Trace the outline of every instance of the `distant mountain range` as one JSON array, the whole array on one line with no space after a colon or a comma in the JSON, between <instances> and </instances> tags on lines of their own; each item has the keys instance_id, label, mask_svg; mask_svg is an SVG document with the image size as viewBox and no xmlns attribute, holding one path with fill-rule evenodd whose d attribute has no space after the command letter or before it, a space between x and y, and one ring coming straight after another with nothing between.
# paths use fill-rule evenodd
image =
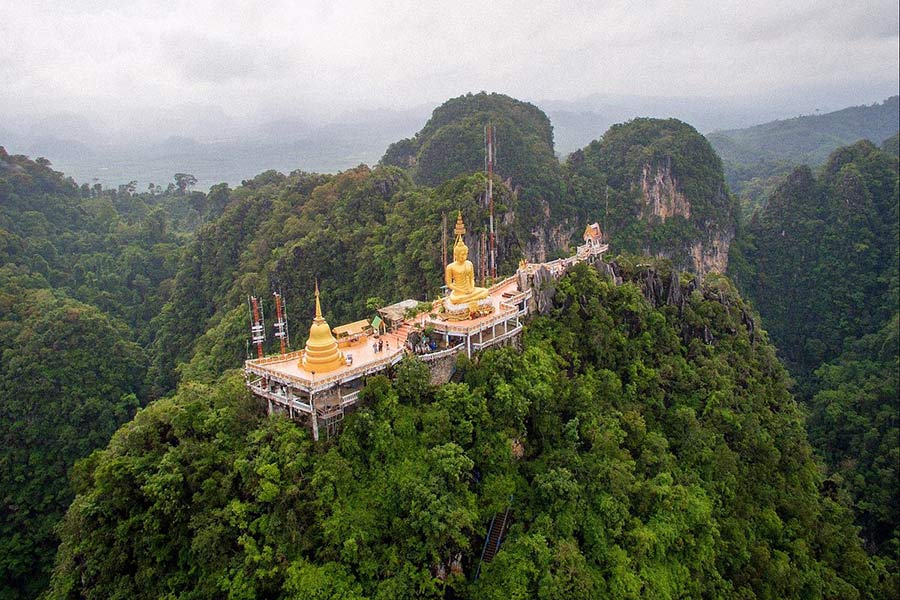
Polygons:
<instances>
[{"instance_id":1,"label":"distant mountain range","mask_svg":"<svg viewBox=\"0 0 900 600\"><path fill-rule=\"evenodd\" d=\"M744 163L785 160L797 163L816 165L822 164L831 152L838 147L864 139L879 144L896 133L900 127L900 96L894 96L879 104L852 107L825 114L803 116L785 120L778 120L747 128L718 131L706 135L724 160Z\"/></svg>"},{"instance_id":2,"label":"distant mountain range","mask_svg":"<svg viewBox=\"0 0 900 600\"><path fill-rule=\"evenodd\" d=\"M706 135L722 159L727 179L732 191L744 197L748 210L752 210L794 166L805 164L814 167L821 165L835 149L866 138L879 146L900 130L900 96L892 96L881 103L851 107L829 113L804 116L783 120L777 120L747 128L718 131Z\"/></svg>"},{"instance_id":3,"label":"distant mountain range","mask_svg":"<svg viewBox=\"0 0 900 600\"><path fill-rule=\"evenodd\" d=\"M270 168L286 173L299 169L311 172L335 172L365 163L375 165L391 142L412 136L429 118L432 106L423 106L400 110L381 109L353 112L326 124L310 122L300 117L285 117L254 124L234 120L216 107L187 106L177 115L158 110L145 119L153 128L113 133L83 116L72 114L53 115L36 121L17 132L8 122L0 126L0 144L11 153L48 157L56 169L64 171L80 183L100 182L110 187L136 179L142 189L150 182L166 185L177 171L194 174L202 190L222 181L234 185ZM679 118L701 131L714 131L707 135L724 162L731 189L741 189L741 182L783 171L782 163L821 163L831 150L866 136L877 144L897 131L898 104L896 96L880 104L850 108L826 114L773 121L744 129L730 128L767 121L794 112L789 106L760 106L748 101L606 95L598 94L572 101L544 100L534 103L548 114L553 126L554 150L559 159L601 137L612 125L640 117Z\"/></svg>"},{"instance_id":4,"label":"distant mountain range","mask_svg":"<svg viewBox=\"0 0 900 600\"><path fill-rule=\"evenodd\" d=\"M49 157L55 168L71 176L79 183L100 182L110 187L136 179L142 189L150 182L166 186L176 172L192 173L198 179L198 187L204 189L222 181L235 185L271 168L286 173L299 169L311 172L335 172L365 163L375 164L392 141L412 134L428 117L429 109L414 109L407 111L367 111L346 116L339 121L322 125L313 125L298 119L281 119L237 130L233 123L224 123L221 139L202 139L180 133L156 140L139 135L125 139L108 139L76 116L54 119L54 123L41 123L22 135L0 129L0 144L11 153Z\"/></svg>"}]
</instances>

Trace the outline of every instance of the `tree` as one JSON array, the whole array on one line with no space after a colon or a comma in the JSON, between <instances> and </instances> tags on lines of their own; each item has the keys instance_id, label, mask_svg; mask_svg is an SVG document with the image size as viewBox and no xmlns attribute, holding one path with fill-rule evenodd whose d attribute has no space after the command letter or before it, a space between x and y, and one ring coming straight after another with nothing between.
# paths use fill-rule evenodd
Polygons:
<instances>
[{"instance_id":1,"label":"tree","mask_svg":"<svg viewBox=\"0 0 900 600\"><path fill-rule=\"evenodd\" d=\"M0 535L0 598L33 597L48 583L53 551L59 543L54 529L73 496L66 474L75 461L106 444L112 432L135 413L145 366L143 354L135 344L125 341L123 329L95 308L40 290L31 292L8 287L0 300L0 347L4 348L0 373L0 403L5 417L0 422L0 439L5 440L0 452L0 495L5 509Z\"/></svg>"},{"instance_id":2,"label":"tree","mask_svg":"<svg viewBox=\"0 0 900 600\"><path fill-rule=\"evenodd\" d=\"M188 189L197 183L197 178L190 174L180 173L176 173L174 176L175 185L180 195L184 195Z\"/></svg>"}]
</instances>

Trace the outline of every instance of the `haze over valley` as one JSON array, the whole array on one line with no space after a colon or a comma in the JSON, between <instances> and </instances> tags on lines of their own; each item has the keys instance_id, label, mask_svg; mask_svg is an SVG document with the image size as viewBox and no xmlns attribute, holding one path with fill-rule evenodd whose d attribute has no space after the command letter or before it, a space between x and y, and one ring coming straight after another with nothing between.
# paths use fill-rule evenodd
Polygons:
<instances>
[{"instance_id":1,"label":"haze over valley","mask_svg":"<svg viewBox=\"0 0 900 600\"><path fill-rule=\"evenodd\" d=\"M189 172L197 178L200 190L222 182L233 186L269 168L287 173L296 169L312 172L335 172L364 164L376 164L390 142L413 135L427 120L434 106L422 105L405 109L382 108L344 113L325 123L295 115L264 122L246 122L226 114L220 106L174 106L152 124L118 130L112 127L101 117L93 119L82 114L60 113L29 120L0 121L0 138L9 152L49 158L55 167L80 182L114 187L134 181L144 190L149 183L166 186L176 172ZM673 117L688 122L704 133L745 128L766 122L806 115L815 116L845 107L804 100L759 103L754 99L715 100L704 98L668 98L596 94L576 100L539 100L534 103L548 113L554 128L555 151L561 159L603 134L611 125L640 116ZM833 139L826 152L863 136L851 139ZM879 103L885 98L873 97L854 100L861 103Z\"/></svg>"}]
</instances>

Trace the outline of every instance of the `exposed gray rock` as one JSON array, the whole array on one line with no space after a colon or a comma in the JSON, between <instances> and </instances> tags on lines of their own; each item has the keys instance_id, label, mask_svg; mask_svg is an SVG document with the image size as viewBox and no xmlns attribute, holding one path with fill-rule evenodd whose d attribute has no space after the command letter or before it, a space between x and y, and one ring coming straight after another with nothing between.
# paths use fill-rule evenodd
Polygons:
<instances>
[{"instance_id":1,"label":"exposed gray rock","mask_svg":"<svg viewBox=\"0 0 900 600\"><path fill-rule=\"evenodd\" d=\"M552 307L557 285L557 281L546 267L542 267L535 272L531 282L533 293L532 299L534 303L536 312L541 315L547 315Z\"/></svg>"}]
</instances>

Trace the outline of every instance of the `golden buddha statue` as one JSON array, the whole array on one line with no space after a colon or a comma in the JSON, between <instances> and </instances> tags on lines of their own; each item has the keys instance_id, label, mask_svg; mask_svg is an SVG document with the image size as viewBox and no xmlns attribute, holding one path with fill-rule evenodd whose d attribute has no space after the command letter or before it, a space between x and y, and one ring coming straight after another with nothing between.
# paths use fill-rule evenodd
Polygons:
<instances>
[{"instance_id":1,"label":"golden buddha statue","mask_svg":"<svg viewBox=\"0 0 900 600\"><path fill-rule=\"evenodd\" d=\"M330 327L322 315L320 303L318 285L316 281L315 294L315 317L310 328L310 333L306 345L304 355L299 366L314 373L326 373L337 369L346 364L342 353L338 350L338 346Z\"/></svg>"},{"instance_id":2,"label":"golden buddha statue","mask_svg":"<svg viewBox=\"0 0 900 600\"><path fill-rule=\"evenodd\" d=\"M463 240L465 229L460 210L455 228L456 240L453 251L454 255L454 261L447 265L445 271L445 282L450 291L449 302L454 305L466 305L487 298L489 294L487 289L475 286L474 268L472 262L467 259L468 249Z\"/></svg>"}]
</instances>

